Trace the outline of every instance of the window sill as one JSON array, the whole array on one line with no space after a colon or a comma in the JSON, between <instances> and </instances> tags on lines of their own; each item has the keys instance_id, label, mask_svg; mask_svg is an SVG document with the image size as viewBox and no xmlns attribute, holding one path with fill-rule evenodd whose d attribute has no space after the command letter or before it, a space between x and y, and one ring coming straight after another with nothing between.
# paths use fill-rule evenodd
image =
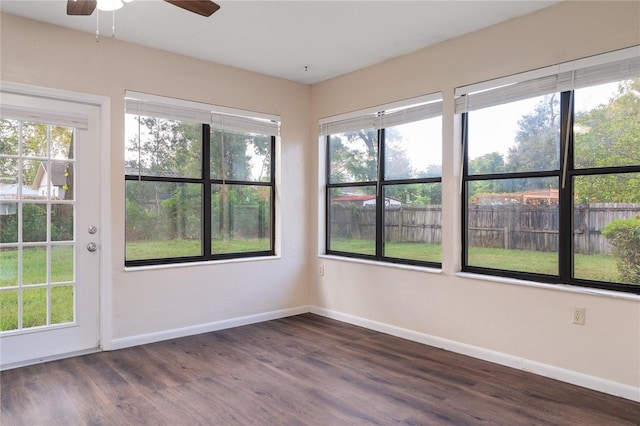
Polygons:
<instances>
[{"instance_id":1,"label":"window sill","mask_svg":"<svg viewBox=\"0 0 640 426\"><path fill-rule=\"evenodd\" d=\"M319 253L318 258L323 259L341 261L349 263L357 263L390 268L409 270L426 273L438 274L442 274L442 269L429 267L410 265L396 263L377 261L332 255L320 254Z\"/></svg>"},{"instance_id":2,"label":"window sill","mask_svg":"<svg viewBox=\"0 0 640 426\"><path fill-rule=\"evenodd\" d=\"M277 260L281 259L281 255L277 255L273 256L263 256L229 259L211 260L209 261L193 262L176 263L156 265L142 266L131 266L122 268L124 272L134 272L155 270L179 268L203 266L210 266L226 264L262 261Z\"/></svg>"},{"instance_id":3,"label":"window sill","mask_svg":"<svg viewBox=\"0 0 640 426\"><path fill-rule=\"evenodd\" d=\"M475 274L466 272L458 272L453 275L462 278L512 285L517 285L536 288L588 295L595 296L634 301L640 301L640 295L630 293L576 286L577 285L555 284L549 284L503 277L479 274Z\"/></svg>"}]
</instances>

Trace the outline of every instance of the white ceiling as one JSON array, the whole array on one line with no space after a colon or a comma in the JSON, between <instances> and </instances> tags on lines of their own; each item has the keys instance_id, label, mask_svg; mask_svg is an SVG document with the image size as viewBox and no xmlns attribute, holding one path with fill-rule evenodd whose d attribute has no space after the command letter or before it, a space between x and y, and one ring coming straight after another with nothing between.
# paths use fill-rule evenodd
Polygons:
<instances>
[{"instance_id":1,"label":"white ceiling","mask_svg":"<svg viewBox=\"0 0 640 426\"><path fill-rule=\"evenodd\" d=\"M118 39L304 83L311 84L366 67L555 4L560 1L527 0L493 1L293 1L216 1L222 8L207 18L187 12L161 0L136 0L115 12L115 35ZM0 11L95 34L97 26L96 12L90 17L66 16L66 0L0 0ZM100 36L111 37L112 12L100 12Z\"/></svg>"}]
</instances>

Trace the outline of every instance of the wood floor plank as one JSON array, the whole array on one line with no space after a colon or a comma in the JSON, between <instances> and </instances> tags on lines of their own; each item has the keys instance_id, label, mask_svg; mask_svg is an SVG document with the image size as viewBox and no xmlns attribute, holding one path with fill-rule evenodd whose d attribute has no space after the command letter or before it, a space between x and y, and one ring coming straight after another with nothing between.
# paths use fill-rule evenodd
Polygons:
<instances>
[{"instance_id":1,"label":"wood floor plank","mask_svg":"<svg viewBox=\"0 0 640 426\"><path fill-rule=\"evenodd\" d=\"M362 424L453 425L640 425L640 404L553 380L310 314L287 318L110 352L105 352L7 371L0 373L1 425L8 425L272 425L358 425Z\"/></svg>"}]
</instances>

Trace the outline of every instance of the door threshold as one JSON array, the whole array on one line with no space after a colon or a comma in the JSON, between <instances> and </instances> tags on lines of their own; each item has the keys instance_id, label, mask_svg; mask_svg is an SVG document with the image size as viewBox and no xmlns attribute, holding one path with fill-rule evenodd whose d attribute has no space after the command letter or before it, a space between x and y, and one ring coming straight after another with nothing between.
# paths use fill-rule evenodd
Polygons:
<instances>
[{"instance_id":1,"label":"door threshold","mask_svg":"<svg viewBox=\"0 0 640 426\"><path fill-rule=\"evenodd\" d=\"M4 365L0 365L0 371L2 371L29 366L48 362L90 354L100 352L103 350L99 347L89 349L77 351L61 354L54 355L46 357L40 357L35 359L23 361L18 362Z\"/></svg>"}]
</instances>

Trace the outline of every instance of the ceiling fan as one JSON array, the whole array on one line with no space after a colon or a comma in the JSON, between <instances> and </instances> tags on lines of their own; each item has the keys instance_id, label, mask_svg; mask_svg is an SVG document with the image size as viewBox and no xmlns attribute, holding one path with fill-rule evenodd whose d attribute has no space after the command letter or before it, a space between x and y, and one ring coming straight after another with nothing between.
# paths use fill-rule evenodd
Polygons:
<instances>
[{"instance_id":1,"label":"ceiling fan","mask_svg":"<svg viewBox=\"0 0 640 426\"><path fill-rule=\"evenodd\" d=\"M211 0L163 0L188 11L207 17L211 15L221 7ZM97 5L97 0L67 0L67 15L76 15L87 16L93 13Z\"/></svg>"}]
</instances>

